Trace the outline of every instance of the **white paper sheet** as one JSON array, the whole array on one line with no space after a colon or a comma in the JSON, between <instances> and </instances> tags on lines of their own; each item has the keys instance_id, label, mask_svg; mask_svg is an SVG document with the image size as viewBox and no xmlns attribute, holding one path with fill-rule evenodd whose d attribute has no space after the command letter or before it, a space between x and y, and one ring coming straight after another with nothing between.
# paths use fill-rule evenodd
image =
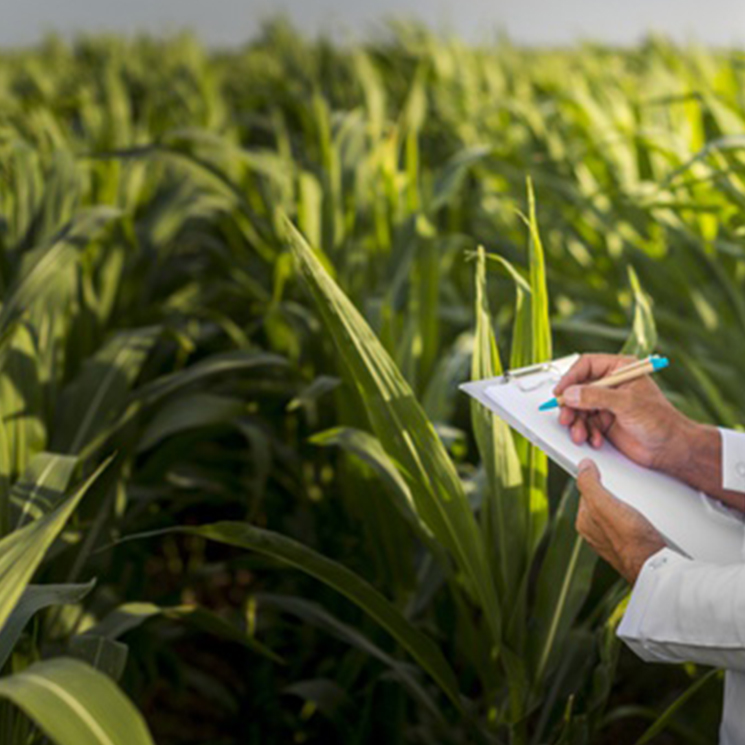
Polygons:
<instances>
[{"instance_id":1,"label":"white paper sheet","mask_svg":"<svg viewBox=\"0 0 745 745\"><path fill-rule=\"evenodd\" d=\"M615 496L640 511L662 534L670 545L695 559L720 564L742 563L743 557L743 540L745 536L745 519L742 514L668 476L633 463L607 442L598 450L586 445L578 446L571 441L567 429L558 423L559 409L539 412L539 405L553 397L552 388L574 361L575 357L555 362L551 371L537 373L505 383L501 378L472 382L460 386L464 391L477 399L543 451L572 476L576 476L579 462L588 456L598 465L604 486Z\"/></svg>"}]
</instances>

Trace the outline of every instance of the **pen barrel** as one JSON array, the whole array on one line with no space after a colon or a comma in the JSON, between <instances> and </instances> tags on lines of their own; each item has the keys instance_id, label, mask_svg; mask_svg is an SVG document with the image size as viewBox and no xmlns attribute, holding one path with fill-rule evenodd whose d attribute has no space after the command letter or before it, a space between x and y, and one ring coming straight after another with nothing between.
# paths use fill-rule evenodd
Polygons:
<instances>
[{"instance_id":1,"label":"pen barrel","mask_svg":"<svg viewBox=\"0 0 745 745\"><path fill-rule=\"evenodd\" d=\"M612 387L625 383L652 373L656 370L651 361L645 360L630 366L626 369L622 369L618 372L602 379L589 383L588 386L605 388ZM564 405L563 396L558 396L557 401L560 406Z\"/></svg>"},{"instance_id":2,"label":"pen barrel","mask_svg":"<svg viewBox=\"0 0 745 745\"><path fill-rule=\"evenodd\" d=\"M595 387L612 387L644 376L652 373L656 370L651 362L645 361L643 364L636 366L632 369L620 371L607 377L589 384Z\"/></svg>"}]
</instances>

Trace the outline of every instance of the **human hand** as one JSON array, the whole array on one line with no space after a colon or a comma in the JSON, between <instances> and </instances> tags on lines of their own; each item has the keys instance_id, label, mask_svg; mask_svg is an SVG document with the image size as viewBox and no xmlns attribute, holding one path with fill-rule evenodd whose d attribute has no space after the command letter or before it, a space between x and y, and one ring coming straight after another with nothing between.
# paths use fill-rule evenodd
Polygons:
<instances>
[{"instance_id":1,"label":"human hand","mask_svg":"<svg viewBox=\"0 0 745 745\"><path fill-rule=\"evenodd\" d=\"M556 396L562 396L563 404L559 417L560 424L569 428L572 441L579 445L586 442L598 449L606 439L629 458L641 465L672 473L682 470L688 456L691 441L696 435L696 425L674 408L650 376L641 377L615 388L592 387L587 384L635 361L634 357L604 354L588 354L582 356L562 378L553 391Z\"/></svg>"},{"instance_id":2,"label":"human hand","mask_svg":"<svg viewBox=\"0 0 745 745\"><path fill-rule=\"evenodd\" d=\"M585 459L580 462L577 482L581 495L576 521L577 530L595 552L614 567L632 586L647 559L667 545L660 533L636 510L612 496L601 484L600 474L593 461Z\"/></svg>"}]
</instances>

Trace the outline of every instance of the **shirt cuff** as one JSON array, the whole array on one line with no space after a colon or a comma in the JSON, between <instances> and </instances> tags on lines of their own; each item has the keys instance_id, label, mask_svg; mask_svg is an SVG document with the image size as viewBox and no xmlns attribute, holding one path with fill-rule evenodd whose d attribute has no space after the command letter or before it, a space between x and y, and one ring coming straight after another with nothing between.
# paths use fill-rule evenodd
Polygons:
<instances>
[{"instance_id":1,"label":"shirt cuff","mask_svg":"<svg viewBox=\"0 0 745 745\"><path fill-rule=\"evenodd\" d=\"M745 433L723 428L718 428L721 434L722 450L722 484L724 489L745 493Z\"/></svg>"},{"instance_id":2,"label":"shirt cuff","mask_svg":"<svg viewBox=\"0 0 745 745\"><path fill-rule=\"evenodd\" d=\"M617 636L623 640L638 656L647 661L659 660L659 656L651 651L646 644L646 636L643 631L644 625L644 619L649 609L654 607L654 595L660 578L665 571L669 571L678 564L689 560L674 550L666 547L660 550L648 558L642 568L634 586L624 615L617 629Z\"/></svg>"}]
</instances>

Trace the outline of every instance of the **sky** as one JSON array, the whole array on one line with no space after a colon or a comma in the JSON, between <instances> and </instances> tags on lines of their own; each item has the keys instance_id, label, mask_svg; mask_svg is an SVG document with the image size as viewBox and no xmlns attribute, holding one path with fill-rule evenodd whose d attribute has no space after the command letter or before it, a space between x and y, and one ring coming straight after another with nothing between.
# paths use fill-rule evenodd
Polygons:
<instances>
[{"instance_id":1,"label":"sky","mask_svg":"<svg viewBox=\"0 0 745 745\"><path fill-rule=\"evenodd\" d=\"M333 30L337 36L363 36L381 28L381 19L392 16L418 18L438 30L451 30L471 40L487 39L496 30L504 28L515 42L534 44L563 44L581 38L613 43L631 44L651 29L663 32L681 41L693 38L708 44L745 46L745 0L0 0L2 19L0 26L0 47L21 46L33 43L52 30L69 37L81 32L108 30L127 32L175 33L185 28L195 29L204 41L214 46L235 45L250 39L263 19L282 11L300 28L314 34L322 30Z\"/></svg>"}]
</instances>

